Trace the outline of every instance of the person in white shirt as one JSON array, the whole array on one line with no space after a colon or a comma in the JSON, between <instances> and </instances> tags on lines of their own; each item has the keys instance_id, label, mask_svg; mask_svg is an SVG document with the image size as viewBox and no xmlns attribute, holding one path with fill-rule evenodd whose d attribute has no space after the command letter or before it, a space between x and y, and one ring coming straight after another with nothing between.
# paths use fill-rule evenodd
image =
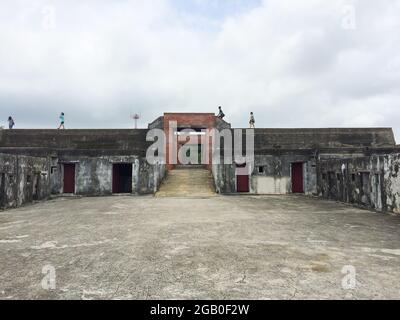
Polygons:
<instances>
[{"instance_id":1,"label":"person in white shirt","mask_svg":"<svg viewBox=\"0 0 400 320\"><path fill-rule=\"evenodd\" d=\"M250 114L250 118L249 122L250 128L255 128L255 119L252 111Z\"/></svg>"}]
</instances>

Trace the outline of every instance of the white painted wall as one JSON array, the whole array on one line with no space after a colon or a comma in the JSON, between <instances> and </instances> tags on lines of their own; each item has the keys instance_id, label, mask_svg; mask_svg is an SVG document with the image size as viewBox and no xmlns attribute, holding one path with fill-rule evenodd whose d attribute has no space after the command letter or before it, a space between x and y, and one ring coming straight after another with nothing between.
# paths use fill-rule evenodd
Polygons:
<instances>
[{"instance_id":1,"label":"white painted wall","mask_svg":"<svg viewBox=\"0 0 400 320\"><path fill-rule=\"evenodd\" d=\"M266 176L252 176L252 188L255 194L286 194L290 192L290 177L278 177L278 178Z\"/></svg>"}]
</instances>

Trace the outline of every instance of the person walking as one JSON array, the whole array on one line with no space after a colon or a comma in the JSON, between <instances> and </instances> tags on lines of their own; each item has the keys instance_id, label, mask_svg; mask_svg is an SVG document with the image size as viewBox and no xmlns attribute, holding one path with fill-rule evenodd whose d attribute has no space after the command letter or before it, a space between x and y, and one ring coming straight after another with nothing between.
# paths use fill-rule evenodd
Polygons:
<instances>
[{"instance_id":1,"label":"person walking","mask_svg":"<svg viewBox=\"0 0 400 320\"><path fill-rule=\"evenodd\" d=\"M254 130L255 126L255 120L253 112L250 113L250 118L249 122L250 128L253 128Z\"/></svg>"},{"instance_id":2,"label":"person walking","mask_svg":"<svg viewBox=\"0 0 400 320\"><path fill-rule=\"evenodd\" d=\"M65 115L62 111L61 114L59 118L60 120L60 127L59 125L58 129L65 129L64 122L65 124L65 117L64 117Z\"/></svg>"},{"instance_id":3,"label":"person walking","mask_svg":"<svg viewBox=\"0 0 400 320\"><path fill-rule=\"evenodd\" d=\"M15 123L12 117L10 115L8 118L9 129L13 129L13 128L15 124Z\"/></svg>"},{"instance_id":4,"label":"person walking","mask_svg":"<svg viewBox=\"0 0 400 320\"><path fill-rule=\"evenodd\" d=\"M217 116L218 118L222 119L226 116L225 115L222 110L222 107L221 106L217 107L219 108L219 112Z\"/></svg>"}]
</instances>

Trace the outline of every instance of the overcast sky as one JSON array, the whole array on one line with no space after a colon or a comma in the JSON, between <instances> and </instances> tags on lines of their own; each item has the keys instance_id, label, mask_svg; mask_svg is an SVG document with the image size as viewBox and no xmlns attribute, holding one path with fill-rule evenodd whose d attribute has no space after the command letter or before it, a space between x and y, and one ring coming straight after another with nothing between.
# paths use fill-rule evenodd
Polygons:
<instances>
[{"instance_id":1,"label":"overcast sky","mask_svg":"<svg viewBox=\"0 0 400 320\"><path fill-rule=\"evenodd\" d=\"M164 112L217 112L218 105L222 105L228 121L235 127L247 127L249 111L254 111L257 127L332 127L393 126L400 142L400 0L328 0L79 0L0 0L0 117L4 126L9 115L13 115L18 128L36 127L57 128L59 112L65 111L67 128L93 128L132 127L131 113L141 114L140 126L144 127Z\"/></svg>"}]
</instances>

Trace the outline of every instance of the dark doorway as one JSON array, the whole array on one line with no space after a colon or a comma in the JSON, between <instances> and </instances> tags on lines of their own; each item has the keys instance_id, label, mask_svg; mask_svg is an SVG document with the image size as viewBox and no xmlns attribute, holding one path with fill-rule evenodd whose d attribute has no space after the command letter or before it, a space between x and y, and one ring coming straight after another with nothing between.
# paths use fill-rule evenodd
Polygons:
<instances>
[{"instance_id":1,"label":"dark doorway","mask_svg":"<svg viewBox=\"0 0 400 320\"><path fill-rule=\"evenodd\" d=\"M202 145L200 144L196 145L190 145L190 148L186 150L186 156L189 160L188 166L189 165L195 165L202 164L202 153L201 155L202 149ZM194 163L192 163L191 155L191 151L194 151L196 154L197 155L193 157Z\"/></svg>"},{"instance_id":2,"label":"dark doorway","mask_svg":"<svg viewBox=\"0 0 400 320\"><path fill-rule=\"evenodd\" d=\"M292 193L304 193L303 178L303 163L292 163Z\"/></svg>"},{"instance_id":3,"label":"dark doorway","mask_svg":"<svg viewBox=\"0 0 400 320\"><path fill-rule=\"evenodd\" d=\"M180 149L185 146L186 150L185 151L185 156L187 161L189 162L184 165L197 165L202 164L202 144L182 144L178 146L177 160L179 165L183 165L184 164L180 162L179 156L181 152L182 153L184 152ZM192 157L194 158L192 160L191 156ZM180 155L183 156L183 154Z\"/></svg>"},{"instance_id":4,"label":"dark doorway","mask_svg":"<svg viewBox=\"0 0 400 320\"><path fill-rule=\"evenodd\" d=\"M113 167L113 193L132 193L132 164L114 164Z\"/></svg>"},{"instance_id":5,"label":"dark doorway","mask_svg":"<svg viewBox=\"0 0 400 320\"><path fill-rule=\"evenodd\" d=\"M329 173L328 171L328 189L329 187L328 193L328 197L332 199L336 199L337 195L337 183L335 175L335 172L330 171Z\"/></svg>"},{"instance_id":6,"label":"dark doorway","mask_svg":"<svg viewBox=\"0 0 400 320\"><path fill-rule=\"evenodd\" d=\"M63 192L66 193L74 194L75 192L75 164L64 164L64 185Z\"/></svg>"},{"instance_id":7,"label":"dark doorway","mask_svg":"<svg viewBox=\"0 0 400 320\"><path fill-rule=\"evenodd\" d=\"M246 168L246 164L240 165L241 164L237 164L236 167L236 181L237 185L236 188L238 193L245 193L249 192L249 175L244 172L247 172Z\"/></svg>"}]
</instances>

